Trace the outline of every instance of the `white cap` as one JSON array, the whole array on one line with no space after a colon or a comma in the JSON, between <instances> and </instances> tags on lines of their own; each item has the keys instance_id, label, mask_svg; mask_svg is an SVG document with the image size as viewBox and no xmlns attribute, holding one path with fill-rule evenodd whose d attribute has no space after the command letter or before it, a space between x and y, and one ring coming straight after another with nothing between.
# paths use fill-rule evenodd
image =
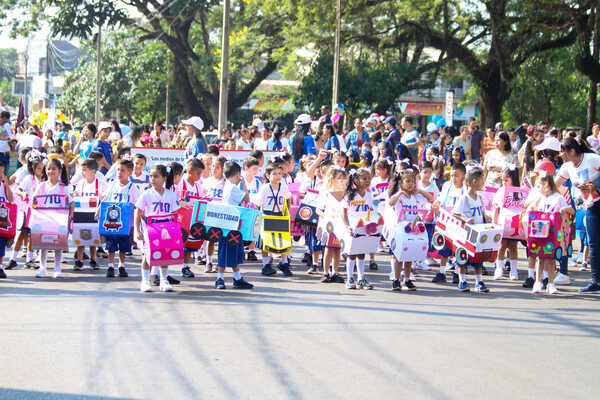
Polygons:
<instances>
[{"instance_id":1,"label":"white cap","mask_svg":"<svg viewBox=\"0 0 600 400\"><path fill-rule=\"evenodd\" d=\"M561 148L561 144L559 140L555 137L551 136L546 136L543 142L535 146L535 150L541 151L544 150L551 150L555 151L560 152Z\"/></svg>"},{"instance_id":2,"label":"white cap","mask_svg":"<svg viewBox=\"0 0 600 400\"><path fill-rule=\"evenodd\" d=\"M300 114L296 119L294 123L297 125L304 125L309 124L312 122L311 117L307 114Z\"/></svg>"},{"instance_id":3,"label":"white cap","mask_svg":"<svg viewBox=\"0 0 600 400\"><path fill-rule=\"evenodd\" d=\"M98 126L97 130L100 131L104 129L108 128L112 129L112 126L110 122L106 121L100 121L98 125Z\"/></svg>"},{"instance_id":4,"label":"white cap","mask_svg":"<svg viewBox=\"0 0 600 400\"><path fill-rule=\"evenodd\" d=\"M197 129L201 131L204 127L204 125L203 120L199 117L197 116L193 116L186 120L182 120L181 122L186 125L191 125L195 127Z\"/></svg>"}]
</instances>

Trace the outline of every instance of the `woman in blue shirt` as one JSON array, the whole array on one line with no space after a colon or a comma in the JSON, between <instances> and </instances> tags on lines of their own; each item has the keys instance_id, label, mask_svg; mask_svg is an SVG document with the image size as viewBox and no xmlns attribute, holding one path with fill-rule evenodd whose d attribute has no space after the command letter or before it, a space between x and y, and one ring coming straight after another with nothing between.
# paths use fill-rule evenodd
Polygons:
<instances>
[{"instance_id":1,"label":"woman in blue shirt","mask_svg":"<svg viewBox=\"0 0 600 400\"><path fill-rule=\"evenodd\" d=\"M93 147L95 134L96 136L97 129L95 124L91 122L84 124L82 131L81 136L79 141L73 150L73 154L78 154L81 161L86 160L91 152Z\"/></svg>"},{"instance_id":2,"label":"woman in blue shirt","mask_svg":"<svg viewBox=\"0 0 600 400\"><path fill-rule=\"evenodd\" d=\"M97 135L97 139L94 143L92 149L93 151L97 151L103 154L109 166L113 165L112 164L112 149L111 145L107 140L109 136L111 131L111 127L110 123L102 121L99 125L99 131ZM101 167L99 171L104 175L108 171L106 167Z\"/></svg>"},{"instance_id":3,"label":"woman in blue shirt","mask_svg":"<svg viewBox=\"0 0 600 400\"><path fill-rule=\"evenodd\" d=\"M341 147L340 142L335 132L334 128L332 124L325 124L323 128L323 133L327 139L323 147L326 150L336 150L340 151Z\"/></svg>"},{"instance_id":4,"label":"woman in blue shirt","mask_svg":"<svg viewBox=\"0 0 600 400\"><path fill-rule=\"evenodd\" d=\"M273 132L273 136L267 141L267 150L272 151L278 151L283 149L283 144L281 140L281 138L284 132L278 125Z\"/></svg>"}]
</instances>

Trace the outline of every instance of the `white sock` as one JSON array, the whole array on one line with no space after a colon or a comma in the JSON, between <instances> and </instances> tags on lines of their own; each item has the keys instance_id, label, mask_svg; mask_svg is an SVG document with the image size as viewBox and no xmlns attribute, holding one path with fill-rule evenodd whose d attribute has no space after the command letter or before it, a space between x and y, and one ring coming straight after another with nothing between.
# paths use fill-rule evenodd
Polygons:
<instances>
[{"instance_id":1,"label":"white sock","mask_svg":"<svg viewBox=\"0 0 600 400\"><path fill-rule=\"evenodd\" d=\"M466 274L459 274L460 283L461 282L466 282Z\"/></svg>"},{"instance_id":2,"label":"white sock","mask_svg":"<svg viewBox=\"0 0 600 400\"><path fill-rule=\"evenodd\" d=\"M118 268L123 268L126 266L120 262L119 261Z\"/></svg>"},{"instance_id":3,"label":"white sock","mask_svg":"<svg viewBox=\"0 0 600 400\"><path fill-rule=\"evenodd\" d=\"M353 279L355 260L348 257L346 261L346 265L347 281L349 281L352 277Z\"/></svg>"},{"instance_id":4,"label":"white sock","mask_svg":"<svg viewBox=\"0 0 600 400\"><path fill-rule=\"evenodd\" d=\"M207 262L206 260L207 264L212 264L212 256L208 255L206 257Z\"/></svg>"},{"instance_id":5,"label":"white sock","mask_svg":"<svg viewBox=\"0 0 600 400\"><path fill-rule=\"evenodd\" d=\"M269 261L269 257L268 256L264 256L263 255L262 260L263 267L267 265Z\"/></svg>"},{"instance_id":6,"label":"white sock","mask_svg":"<svg viewBox=\"0 0 600 400\"><path fill-rule=\"evenodd\" d=\"M284 264L288 263L288 254L283 254L281 258L281 262Z\"/></svg>"},{"instance_id":7,"label":"white sock","mask_svg":"<svg viewBox=\"0 0 600 400\"><path fill-rule=\"evenodd\" d=\"M511 259L509 260L511 272L516 273L518 270L518 264L516 259Z\"/></svg>"},{"instance_id":8,"label":"white sock","mask_svg":"<svg viewBox=\"0 0 600 400\"><path fill-rule=\"evenodd\" d=\"M543 279L549 278L548 277L548 273L547 271L543 271Z\"/></svg>"},{"instance_id":9,"label":"white sock","mask_svg":"<svg viewBox=\"0 0 600 400\"><path fill-rule=\"evenodd\" d=\"M150 278L150 270L148 269L143 269L142 267L141 272L142 281L148 282Z\"/></svg>"},{"instance_id":10,"label":"white sock","mask_svg":"<svg viewBox=\"0 0 600 400\"><path fill-rule=\"evenodd\" d=\"M446 266L444 265L445 266L440 265L440 272L441 274L445 274L446 270Z\"/></svg>"},{"instance_id":11,"label":"white sock","mask_svg":"<svg viewBox=\"0 0 600 400\"><path fill-rule=\"evenodd\" d=\"M395 273L396 264L395 260L392 259L391 264L391 276L393 276L395 280Z\"/></svg>"},{"instance_id":12,"label":"white sock","mask_svg":"<svg viewBox=\"0 0 600 400\"><path fill-rule=\"evenodd\" d=\"M159 270L158 272L159 268L156 266L152 266L150 270L150 275L159 275Z\"/></svg>"},{"instance_id":13,"label":"white sock","mask_svg":"<svg viewBox=\"0 0 600 400\"><path fill-rule=\"evenodd\" d=\"M33 258L33 253L32 251L28 251L26 254L26 262L31 262Z\"/></svg>"},{"instance_id":14,"label":"white sock","mask_svg":"<svg viewBox=\"0 0 600 400\"><path fill-rule=\"evenodd\" d=\"M239 270L238 271L234 271L234 279L236 280L240 280L242 278L241 273Z\"/></svg>"},{"instance_id":15,"label":"white sock","mask_svg":"<svg viewBox=\"0 0 600 400\"><path fill-rule=\"evenodd\" d=\"M217 272L217 279L224 279L224 273L222 272Z\"/></svg>"},{"instance_id":16,"label":"white sock","mask_svg":"<svg viewBox=\"0 0 600 400\"><path fill-rule=\"evenodd\" d=\"M358 276L357 277L359 281L363 280L364 278L365 264L365 260L358 259L357 262L357 272Z\"/></svg>"},{"instance_id":17,"label":"white sock","mask_svg":"<svg viewBox=\"0 0 600 400\"><path fill-rule=\"evenodd\" d=\"M535 269L533 268L528 268L528 277L531 278L535 278Z\"/></svg>"},{"instance_id":18,"label":"white sock","mask_svg":"<svg viewBox=\"0 0 600 400\"><path fill-rule=\"evenodd\" d=\"M504 260L498 260L500 259L496 260L496 269L502 269L504 265Z\"/></svg>"},{"instance_id":19,"label":"white sock","mask_svg":"<svg viewBox=\"0 0 600 400\"><path fill-rule=\"evenodd\" d=\"M14 249L13 248L12 253L10 259L10 261L16 261L16 259L18 255L18 251Z\"/></svg>"},{"instance_id":20,"label":"white sock","mask_svg":"<svg viewBox=\"0 0 600 400\"><path fill-rule=\"evenodd\" d=\"M166 267L163 267L159 268L160 279L160 283L162 284L167 282L168 268Z\"/></svg>"},{"instance_id":21,"label":"white sock","mask_svg":"<svg viewBox=\"0 0 600 400\"><path fill-rule=\"evenodd\" d=\"M110 268L114 268L114 264L112 263L108 263L107 267Z\"/></svg>"},{"instance_id":22,"label":"white sock","mask_svg":"<svg viewBox=\"0 0 600 400\"><path fill-rule=\"evenodd\" d=\"M48 251L49 250L45 249L41 251L40 258L40 267L44 269L46 269Z\"/></svg>"},{"instance_id":23,"label":"white sock","mask_svg":"<svg viewBox=\"0 0 600 400\"><path fill-rule=\"evenodd\" d=\"M478 274L476 274L475 277L476 283L478 283L482 281L482 275Z\"/></svg>"}]
</instances>

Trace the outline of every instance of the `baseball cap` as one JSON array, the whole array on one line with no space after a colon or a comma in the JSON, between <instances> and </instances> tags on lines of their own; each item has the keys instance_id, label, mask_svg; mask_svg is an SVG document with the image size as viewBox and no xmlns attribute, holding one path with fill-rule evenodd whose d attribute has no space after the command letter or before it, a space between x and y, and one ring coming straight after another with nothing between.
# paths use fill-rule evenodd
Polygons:
<instances>
[{"instance_id":1,"label":"baseball cap","mask_svg":"<svg viewBox=\"0 0 600 400\"><path fill-rule=\"evenodd\" d=\"M560 152L561 148L561 144L559 140L555 137L551 136L547 136L543 141L543 142L535 146L535 150L541 151L544 150L551 150L555 151Z\"/></svg>"},{"instance_id":2,"label":"baseball cap","mask_svg":"<svg viewBox=\"0 0 600 400\"><path fill-rule=\"evenodd\" d=\"M200 117L196 116L193 116L188 119L180 121L185 125L190 125L201 131L204 127L204 125L203 121Z\"/></svg>"},{"instance_id":3,"label":"baseball cap","mask_svg":"<svg viewBox=\"0 0 600 400\"><path fill-rule=\"evenodd\" d=\"M300 114L296 119L294 123L297 125L304 125L309 124L312 122L311 117L307 114Z\"/></svg>"},{"instance_id":4,"label":"baseball cap","mask_svg":"<svg viewBox=\"0 0 600 400\"><path fill-rule=\"evenodd\" d=\"M390 123L391 125L395 125L396 123L396 119L392 116L388 117L384 120L384 123Z\"/></svg>"},{"instance_id":5,"label":"baseball cap","mask_svg":"<svg viewBox=\"0 0 600 400\"><path fill-rule=\"evenodd\" d=\"M106 121L100 121L98 125L98 131L100 131L107 128L111 128L112 129L110 122Z\"/></svg>"}]
</instances>

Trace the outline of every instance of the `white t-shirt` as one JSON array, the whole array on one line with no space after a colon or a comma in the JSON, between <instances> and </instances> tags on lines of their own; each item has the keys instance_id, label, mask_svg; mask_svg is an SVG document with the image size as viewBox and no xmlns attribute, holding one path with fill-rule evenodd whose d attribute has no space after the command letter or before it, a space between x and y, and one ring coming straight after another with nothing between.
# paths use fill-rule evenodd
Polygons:
<instances>
[{"instance_id":1,"label":"white t-shirt","mask_svg":"<svg viewBox=\"0 0 600 400\"><path fill-rule=\"evenodd\" d=\"M571 183L575 186L588 183L593 182L600 177L600 155L592 153L584 153L583 158L580 164L576 166L571 162L564 163L558 172L558 176L571 180ZM587 209L600 198L597 193L585 201L584 205Z\"/></svg>"},{"instance_id":2,"label":"white t-shirt","mask_svg":"<svg viewBox=\"0 0 600 400\"><path fill-rule=\"evenodd\" d=\"M30 174L29 173L29 172L26 165L23 165L17 169L17 171L11 176L15 178L14 181L15 184L18 185L20 181Z\"/></svg>"},{"instance_id":3,"label":"white t-shirt","mask_svg":"<svg viewBox=\"0 0 600 400\"><path fill-rule=\"evenodd\" d=\"M223 195L223 190L225 181L224 177L218 180L212 176L207 179L208 180L203 181L202 186L206 196L212 199L221 199Z\"/></svg>"},{"instance_id":4,"label":"white t-shirt","mask_svg":"<svg viewBox=\"0 0 600 400\"><path fill-rule=\"evenodd\" d=\"M401 194L398 201L394 206L394 210L399 217L399 221L412 221L418 216L423 215L413 210L422 210L426 208L429 204L426 198L422 194L417 194L407 197L403 194ZM389 203L389 198L387 200Z\"/></svg>"},{"instance_id":5,"label":"white t-shirt","mask_svg":"<svg viewBox=\"0 0 600 400\"><path fill-rule=\"evenodd\" d=\"M237 142L237 146L242 150L253 150L253 143L252 141L248 142L243 141L245 140L239 139Z\"/></svg>"},{"instance_id":6,"label":"white t-shirt","mask_svg":"<svg viewBox=\"0 0 600 400\"><path fill-rule=\"evenodd\" d=\"M133 172L129 179L129 180L137 186L140 191L144 190L150 186L150 180L149 176L146 172L142 171L141 174L136 176Z\"/></svg>"},{"instance_id":7,"label":"white t-shirt","mask_svg":"<svg viewBox=\"0 0 600 400\"><path fill-rule=\"evenodd\" d=\"M179 207L177 197L174 191L164 189L162 195L158 193L154 187L150 187L143 192L138 199L135 205L144 215L146 217L170 214L176 212Z\"/></svg>"},{"instance_id":8,"label":"white t-shirt","mask_svg":"<svg viewBox=\"0 0 600 400\"><path fill-rule=\"evenodd\" d=\"M225 203L230 204L235 206L239 206L245 196L245 192L237 185L235 185L229 181L227 179L224 185L222 201Z\"/></svg>"},{"instance_id":9,"label":"white t-shirt","mask_svg":"<svg viewBox=\"0 0 600 400\"><path fill-rule=\"evenodd\" d=\"M401 141L402 144L407 145L417 143L418 139L418 132L416 129L412 129L406 131L402 134Z\"/></svg>"},{"instance_id":10,"label":"white t-shirt","mask_svg":"<svg viewBox=\"0 0 600 400\"><path fill-rule=\"evenodd\" d=\"M440 204L441 207L454 207L458 200L465 192L464 185L462 188L458 188L453 185L451 181L443 183L442 189L439 196Z\"/></svg>"},{"instance_id":11,"label":"white t-shirt","mask_svg":"<svg viewBox=\"0 0 600 400\"><path fill-rule=\"evenodd\" d=\"M475 224L480 224L484 223L484 208L483 201L480 195L477 193L477 199L473 199L468 193L466 193L459 198L457 203L454 206L452 213L461 215L468 219L473 218Z\"/></svg>"},{"instance_id":12,"label":"white t-shirt","mask_svg":"<svg viewBox=\"0 0 600 400\"><path fill-rule=\"evenodd\" d=\"M108 182L110 182L116 179L117 179L117 168L119 164L118 162L114 162L104 176L105 180Z\"/></svg>"},{"instance_id":13,"label":"white t-shirt","mask_svg":"<svg viewBox=\"0 0 600 400\"><path fill-rule=\"evenodd\" d=\"M256 138L254 141L254 149L256 150L260 150L262 151L267 150L267 140L265 140L261 138Z\"/></svg>"},{"instance_id":14,"label":"white t-shirt","mask_svg":"<svg viewBox=\"0 0 600 400\"><path fill-rule=\"evenodd\" d=\"M28 134L24 135L22 135L19 140L19 148L24 148L29 147L35 149L39 148L42 144L42 140L36 135Z\"/></svg>"},{"instance_id":15,"label":"white t-shirt","mask_svg":"<svg viewBox=\"0 0 600 400\"><path fill-rule=\"evenodd\" d=\"M287 185L282 180L276 188L272 188L271 184L264 184L260 189L258 197L258 206L267 211L283 212L283 206L284 198L288 199L292 196Z\"/></svg>"},{"instance_id":16,"label":"white t-shirt","mask_svg":"<svg viewBox=\"0 0 600 400\"><path fill-rule=\"evenodd\" d=\"M108 141L110 142L117 141L121 139L121 135L118 131L114 131L114 130L109 134Z\"/></svg>"},{"instance_id":17,"label":"white t-shirt","mask_svg":"<svg viewBox=\"0 0 600 400\"><path fill-rule=\"evenodd\" d=\"M141 195L140 189L134 184L130 182L123 186L119 182L115 181L106 187L104 194L105 196L104 200L109 202L113 202L122 203L127 202L133 204L135 204Z\"/></svg>"},{"instance_id":18,"label":"white t-shirt","mask_svg":"<svg viewBox=\"0 0 600 400\"><path fill-rule=\"evenodd\" d=\"M72 186L66 186L60 183L58 183L53 186L47 181L45 181L36 186L33 197L40 195L58 195L63 194L67 196L67 204L71 203L73 199ZM50 208L61 208L61 204L53 202L45 202L43 207ZM43 188L43 193L41 192Z\"/></svg>"},{"instance_id":19,"label":"white t-shirt","mask_svg":"<svg viewBox=\"0 0 600 400\"><path fill-rule=\"evenodd\" d=\"M10 151L10 149L8 143L9 139L0 139L0 153L5 153ZM0 126L0 131L4 131L11 139L13 137L10 123L6 122L5 124ZM32 135L27 135L30 136L34 136Z\"/></svg>"},{"instance_id":20,"label":"white t-shirt","mask_svg":"<svg viewBox=\"0 0 600 400\"><path fill-rule=\"evenodd\" d=\"M540 194L539 201L537 208L538 211L551 212L558 212L565 207L569 207L569 205L564 197L557 192L547 197Z\"/></svg>"},{"instance_id":21,"label":"white t-shirt","mask_svg":"<svg viewBox=\"0 0 600 400\"><path fill-rule=\"evenodd\" d=\"M332 216L338 216L342 215L346 202L345 197L339 200L333 196L331 192L322 192L321 199L319 206L319 208L323 211L323 215Z\"/></svg>"},{"instance_id":22,"label":"white t-shirt","mask_svg":"<svg viewBox=\"0 0 600 400\"><path fill-rule=\"evenodd\" d=\"M88 183L84 180L81 180L76 186L74 193L75 196L86 197L94 197L98 198L104 193L106 186L106 182L97 178L90 183Z\"/></svg>"},{"instance_id":23,"label":"white t-shirt","mask_svg":"<svg viewBox=\"0 0 600 400\"><path fill-rule=\"evenodd\" d=\"M201 197L202 193L202 187L200 179L192 184L187 181L187 176L186 174L175 187L175 191L179 199L185 199L189 196Z\"/></svg>"},{"instance_id":24,"label":"white t-shirt","mask_svg":"<svg viewBox=\"0 0 600 400\"><path fill-rule=\"evenodd\" d=\"M74 175L71 179L70 181L71 185L75 186L84 179L81 171L81 167L79 167ZM101 172L97 171L95 177L105 183L106 183L105 177L104 176Z\"/></svg>"},{"instance_id":25,"label":"white t-shirt","mask_svg":"<svg viewBox=\"0 0 600 400\"><path fill-rule=\"evenodd\" d=\"M39 185L40 184L40 180L39 180L33 175L26 175L19 183L18 181L18 186L22 191L27 193L30 198L34 192Z\"/></svg>"},{"instance_id":26,"label":"white t-shirt","mask_svg":"<svg viewBox=\"0 0 600 400\"><path fill-rule=\"evenodd\" d=\"M428 183L430 184L426 186L422 185L421 181L417 182L417 187L422 190L429 193L433 196L434 201L438 199L440 195L440 191L437 186L434 182Z\"/></svg>"},{"instance_id":27,"label":"white t-shirt","mask_svg":"<svg viewBox=\"0 0 600 400\"><path fill-rule=\"evenodd\" d=\"M347 195L344 200L345 201L344 208L346 208L348 216L357 216L364 215L368 211L375 208L373 201L373 197L371 192L367 190L364 196L362 196L358 193L355 193L354 197L351 201Z\"/></svg>"}]
</instances>

